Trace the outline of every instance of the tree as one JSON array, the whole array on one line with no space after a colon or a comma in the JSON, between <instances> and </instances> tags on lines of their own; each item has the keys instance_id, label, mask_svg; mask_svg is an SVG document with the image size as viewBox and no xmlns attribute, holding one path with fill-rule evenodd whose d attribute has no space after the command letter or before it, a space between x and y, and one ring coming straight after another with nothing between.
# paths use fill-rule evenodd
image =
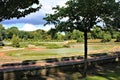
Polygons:
<instances>
[{"instance_id":1,"label":"tree","mask_svg":"<svg viewBox=\"0 0 120 80\"><path fill-rule=\"evenodd\" d=\"M34 39L36 40L40 40L41 38L41 40L45 38L43 36L46 34L44 30L39 29L35 31L33 31L34 35Z\"/></svg>"},{"instance_id":2,"label":"tree","mask_svg":"<svg viewBox=\"0 0 120 80\"><path fill-rule=\"evenodd\" d=\"M19 0L0 0L0 22L7 19L16 18L25 17L25 15L30 14L30 13L38 11L41 7L41 5L39 4L39 0L21 0L23 1ZM32 5L37 4L38 6L35 7Z\"/></svg>"},{"instance_id":3,"label":"tree","mask_svg":"<svg viewBox=\"0 0 120 80\"><path fill-rule=\"evenodd\" d=\"M73 30L72 34L71 35L71 39L76 40L78 41L76 42L83 42L83 33L78 30Z\"/></svg>"},{"instance_id":4,"label":"tree","mask_svg":"<svg viewBox=\"0 0 120 80\"><path fill-rule=\"evenodd\" d=\"M18 36L14 35L12 37L12 46L15 47L20 47L19 40L20 40Z\"/></svg>"},{"instance_id":5,"label":"tree","mask_svg":"<svg viewBox=\"0 0 120 80\"><path fill-rule=\"evenodd\" d=\"M111 34L108 32L104 32L104 34L102 38L101 42L110 42L112 38L111 39Z\"/></svg>"},{"instance_id":6,"label":"tree","mask_svg":"<svg viewBox=\"0 0 120 80\"><path fill-rule=\"evenodd\" d=\"M13 27L7 29L6 35L7 33L7 38L11 39L13 35L18 35L19 33L19 32L18 28L13 26Z\"/></svg>"},{"instance_id":7,"label":"tree","mask_svg":"<svg viewBox=\"0 0 120 80\"><path fill-rule=\"evenodd\" d=\"M71 34L73 33L70 32L65 32L65 40L69 40L71 38Z\"/></svg>"},{"instance_id":8,"label":"tree","mask_svg":"<svg viewBox=\"0 0 120 80\"><path fill-rule=\"evenodd\" d=\"M75 29L81 31L85 32L84 33L84 62L85 60L84 66L85 64L84 68L84 72L83 76L86 77L87 63L87 53L88 55L87 51L88 47L87 46L87 32L89 32L91 28L99 22L104 21L102 22L106 23L108 22L104 19L108 18L111 19L115 17L116 16L112 16L116 13L117 15L118 8L120 11L120 8L118 7L120 7L118 2L115 2L115 0L70 0L66 2L66 6L61 7L57 6L53 8L54 10L54 14L47 14L45 18L44 19L48 22L45 24L51 24L51 23L55 25L56 30L61 31L73 31ZM113 21L114 23L114 20Z\"/></svg>"},{"instance_id":9,"label":"tree","mask_svg":"<svg viewBox=\"0 0 120 80\"><path fill-rule=\"evenodd\" d=\"M64 37L61 33L57 32L59 33L55 34L55 39L58 40L63 40Z\"/></svg>"},{"instance_id":10,"label":"tree","mask_svg":"<svg viewBox=\"0 0 120 80\"><path fill-rule=\"evenodd\" d=\"M19 31L19 38L24 39L22 40L27 40L28 39L30 34L26 31Z\"/></svg>"},{"instance_id":11,"label":"tree","mask_svg":"<svg viewBox=\"0 0 120 80\"><path fill-rule=\"evenodd\" d=\"M56 34L56 30L52 28L48 31L48 34L50 34L52 39L55 39L56 37L55 32Z\"/></svg>"},{"instance_id":12,"label":"tree","mask_svg":"<svg viewBox=\"0 0 120 80\"><path fill-rule=\"evenodd\" d=\"M2 41L5 37L5 29L1 23L0 25L0 41Z\"/></svg>"},{"instance_id":13,"label":"tree","mask_svg":"<svg viewBox=\"0 0 120 80\"><path fill-rule=\"evenodd\" d=\"M91 34L92 38L97 39L101 39L102 38L104 33L103 32L101 28L102 27L97 26L93 27L93 30L91 32Z\"/></svg>"},{"instance_id":14,"label":"tree","mask_svg":"<svg viewBox=\"0 0 120 80\"><path fill-rule=\"evenodd\" d=\"M4 46L4 44L2 40L6 37L5 34L5 29L1 23L0 26L0 46Z\"/></svg>"},{"instance_id":15,"label":"tree","mask_svg":"<svg viewBox=\"0 0 120 80\"><path fill-rule=\"evenodd\" d=\"M117 38L115 42L120 42L120 32L119 35L118 34Z\"/></svg>"}]
</instances>

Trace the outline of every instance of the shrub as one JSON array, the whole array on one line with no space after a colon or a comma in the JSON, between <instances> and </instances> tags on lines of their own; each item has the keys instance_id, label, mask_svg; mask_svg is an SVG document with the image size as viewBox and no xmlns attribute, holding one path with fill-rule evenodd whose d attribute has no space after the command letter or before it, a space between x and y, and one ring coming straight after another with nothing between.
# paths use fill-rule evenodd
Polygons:
<instances>
[{"instance_id":1,"label":"shrub","mask_svg":"<svg viewBox=\"0 0 120 80\"><path fill-rule=\"evenodd\" d=\"M58 48L62 48L63 46L55 44L47 44L46 47L47 48L51 49Z\"/></svg>"},{"instance_id":2,"label":"shrub","mask_svg":"<svg viewBox=\"0 0 120 80\"><path fill-rule=\"evenodd\" d=\"M77 42L83 42L83 38L79 38L78 37Z\"/></svg>"},{"instance_id":3,"label":"shrub","mask_svg":"<svg viewBox=\"0 0 120 80\"><path fill-rule=\"evenodd\" d=\"M104 33L103 37L102 38L101 42L110 42L111 40L111 35L108 33Z\"/></svg>"},{"instance_id":4,"label":"shrub","mask_svg":"<svg viewBox=\"0 0 120 80\"><path fill-rule=\"evenodd\" d=\"M15 47L20 47L19 41L19 37L15 35L13 35L12 38L12 46Z\"/></svg>"},{"instance_id":5,"label":"shrub","mask_svg":"<svg viewBox=\"0 0 120 80\"><path fill-rule=\"evenodd\" d=\"M64 44L63 47L68 48L70 48L70 45L66 44Z\"/></svg>"},{"instance_id":6,"label":"shrub","mask_svg":"<svg viewBox=\"0 0 120 80\"><path fill-rule=\"evenodd\" d=\"M116 40L116 42L120 42L120 35L119 35Z\"/></svg>"},{"instance_id":7,"label":"shrub","mask_svg":"<svg viewBox=\"0 0 120 80\"><path fill-rule=\"evenodd\" d=\"M28 44L24 43L25 44L21 43L20 46L20 48L28 47Z\"/></svg>"}]
</instances>

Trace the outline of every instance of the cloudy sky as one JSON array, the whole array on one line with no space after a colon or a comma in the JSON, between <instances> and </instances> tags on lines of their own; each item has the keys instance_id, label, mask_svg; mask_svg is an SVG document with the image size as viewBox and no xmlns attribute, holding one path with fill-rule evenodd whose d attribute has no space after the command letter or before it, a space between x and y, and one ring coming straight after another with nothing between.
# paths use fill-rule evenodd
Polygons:
<instances>
[{"instance_id":1,"label":"cloudy sky","mask_svg":"<svg viewBox=\"0 0 120 80\"><path fill-rule=\"evenodd\" d=\"M41 29L48 30L52 27L53 27L55 26L51 25L44 26L45 22L43 19L44 18L46 13L53 13L52 8L53 7L55 7L57 5L63 6L64 4L67 0L40 0L41 5L42 3L42 8L38 11L34 13L32 13L23 18L17 19L6 20L1 22L5 28L7 28L15 26L19 28L20 30L31 31L38 29Z\"/></svg>"}]
</instances>

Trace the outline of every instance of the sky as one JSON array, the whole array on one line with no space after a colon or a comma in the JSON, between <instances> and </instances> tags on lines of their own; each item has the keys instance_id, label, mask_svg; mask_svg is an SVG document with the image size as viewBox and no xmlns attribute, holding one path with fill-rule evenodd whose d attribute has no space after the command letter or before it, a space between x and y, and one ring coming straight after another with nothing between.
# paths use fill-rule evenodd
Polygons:
<instances>
[{"instance_id":1,"label":"sky","mask_svg":"<svg viewBox=\"0 0 120 80\"><path fill-rule=\"evenodd\" d=\"M55 27L53 26L55 25L48 25L44 26L45 22L46 21L42 19L46 16L44 15L48 13L53 13L52 7L55 7L57 5L64 6L64 3L68 0L40 0L41 5L42 3L42 8L38 11L34 13L32 13L28 15L25 17L19 18L21 19L15 19L14 17L14 19L2 21L1 24L3 24L3 25L6 29L14 26L17 27L18 27L19 30L29 31L33 31L39 29L48 30Z\"/></svg>"}]
</instances>

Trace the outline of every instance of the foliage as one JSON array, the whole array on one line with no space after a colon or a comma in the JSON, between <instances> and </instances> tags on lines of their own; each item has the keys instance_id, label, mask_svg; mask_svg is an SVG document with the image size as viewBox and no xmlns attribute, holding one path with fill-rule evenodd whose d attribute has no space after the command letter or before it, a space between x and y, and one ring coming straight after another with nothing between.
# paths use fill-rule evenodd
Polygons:
<instances>
[{"instance_id":1,"label":"foliage","mask_svg":"<svg viewBox=\"0 0 120 80\"><path fill-rule=\"evenodd\" d=\"M21 45L19 47L23 48L28 47L28 44L23 42L24 43L18 43Z\"/></svg>"},{"instance_id":2,"label":"foliage","mask_svg":"<svg viewBox=\"0 0 120 80\"><path fill-rule=\"evenodd\" d=\"M102 27L96 26L94 26L91 32L92 38L95 39L101 39L104 33L101 28Z\"/></svg>"},{"instance_id":3,"label":"foliage","mask_svg":"<svg viewBox=\"0 0 120 80\"><path fill-rule=\"evenodd\" d=\"M7 19L16 18L25 17L25 15L27 15L33 12L34 12L38 11L41 7L40 3L39 5L39 0L21 0L23 1L19 0L15 1L16 0L1 0L0 3L0 22ZM38 5L35 7L33 7L34 4Z\"/></svg>"},{"instance_id":4,"label":"foliage","mask_svg":"<svg viewBox=\"0 0 120 80\"><path fill-rule=\"evenodd\" d=\"M120 42L120 35L119 35L116 40L116 42Z\"/></svg>"},{"instance_id":5,"label":"foliage","mask_svg":"<svg viewBox=\"0 0 120 80\"><path fill-rule=\"evenodd\" d=\"M101 42L110 42L111 41L111 37L110 33L106 32L106 34L105 32L102 38Z\"/></svg>"},{"instance_id":6,"label":"foliage","mask_svg":"<svg viewBox=\"0 0 120 80\"><path fill-rule=\"evenodd\" d=\"M5 30L5 29L1 23L0 26L0 41L1 41L6 37Z\"/></svg>"},{"instance_id":7,"label":"foliage","mask_svg":"<svg viewBox=\"0 0 120 80\"><path fill-rule=\"evenodd\" d=\"M62 48L64 47L62 45L52 44L48 44L47 43L46 48L51 49Z\"/></svg>"},{"instance_id":8,"label":"foliage","mask_svg":"<svg viewBox=\"0 0 120 80\"><path fill-rule=\"evenodd\" d=\"M78 41L76 42L82 42L84 37L83 38L83 33L78 30L73 30L73 32L71 34L71 39L76 40Z\"/></svg>"},{"instance_id":9,"label":"foliage","mask_svg":"<svg viewBox=\"0 0 120 80\"><path fill-rule=\"evenodd\" d=\"M6 29L6 37L9 39L11 39L13 35L18 35L19 33L19 31L17 27L13 26L13 27Z\"/></svg>"},{"instance_id":10,"label":"foliage","mask_svg":"<svg viewBox=\"0 0 120 80\"><path fill-rule=\"evenodd\" d=\"M39 29L38 30L30 32L30 34L34 37L32 38L36 40L43 39L49 36L48 34L47 36L47 32L43 30Z\"/></svg>"},{"instance_id":11,"label":"foliage","mask_svg":"<svg viewBox=\"0 0 120 80\"><path fill-rule=\"evenodd\" d=\"M40 43L37 42L33 44L32 42L32 44L39 47L42 47L50 49L62 48L65 47L61 44L51 43Z\"/></svg>"},{"instance_id":12,"label":"foliage","mask_svg":"<svg viewBox=\"0 0 120 80\"><path fill-rule=\"evenodd\" d=\"M91 28L93 28L93 26L102 21L103 21L108 24L111 25L111 23L110 23L105 19L109 19L113 18L113 19L117 16L113 15L120 11L120 10L119 6L120 7L119 3L115 2L115 0L71 0L67 1L65 6L62 7L58 6L57 6L53 8L54 10L54 14L47 14L45 18L44 19L48 22L45 24L52 24L50 23L54 24L57 31L69 31L71 32L75 29L81 31L85 32L84 33L84 39L85 47L84 45L85 51L84 50L85 57L85 68L87 68L87 47L88 49L87 44L87 32L90 31ZM66 19L68 20L63 20ZM117 23L119 23L118 21ZM114 23L114 20L113 21Z\"/></svg>"},{"instance_id":13,"label":"foliage","mask_svg":"<svg viewBox=\"0 0 120 80\"><path fill-rule=\"evenodd\" d=\"M83 42L83 38L79 38L78 37L77 42Z\"/></svg>"},{"instance_id":14,"label":"foliage","mask_svg":"<svg viewBox=\"0 0 120 80\"><path fill-rule=\"evenodd\" d=\"M107 28L106 31L109 31L111 35L111 36L113 39L117 39L117 35L118 37L120 32L118 31L120 30L118 30L111 28Z\"/></svg>"},{"instance_id":15,"label":"foliage","mask_svg":"<svg viewBox=\"0 0 120 80\"><path fill-rule=\"evenodd\" d=\"M53 8L54 10L54 14L48 14L47 13L46 18L43 18L47 21L46 25L47 24L53 23L55 25L56 29L56 30L63 31L71 31L75 29L78 30L82 31L87 30L89 31L90 29L91 28L99 22L106 17L111 17L109 16L113 15L113 10L115 13L117 9L118 11L118 8L119 4L114 2L114 0L105 0L107 1L99 0L100 1L92 0L93 1L89 0L69 0L68 2L67 0L66 6L61 7L57 6ZM65 18L67 18L67 20L66 20L62 21L64 20L61 20Z\"/></svg>"},{"instance_id":16,"label":"foliage","mask_svg":"<svg viewBox=\"0 0 120 80\"><path fill-rule=\"evenodd\" d=\"M12 46L15 47L20 47L19 38L18 36L14 35L13 34L12 41Z\"/></svg>"},{"instance_id":17,"label":"foliage","mask_svg":"<svg viewBox=\"0 0 120 80\"><path fill-rule=\"evenodd\" d=\"M65 32L65 40L70 40L71 36L71 32Z\"/></svg>"},{"instance_id":18,"label":"foliage","mask_svg":"<svg viewBox=\"0 0 120 80\"><path fill-rule=\"evenodd\" d=\"M58 33L55 34L55 39L58 40L64 40L64 35L62 35L62 34L58 32Z\"/></svg>"},{"instance_id":19,"label":"foliage","mask_svg":"<svg viewBox=\"0 0 120 80\"><path fill-rule=\"evenodd\" d=\"M52 39L55 39L56 37L55 32L56 34L56 30L52 28L48 31L48 34L50 34Z\"/></svg>"},{"instance_id":20,"label":"foliage","mask_svg":"<svg viewBox=\"0 0 120 80\"><path fill-rule=\"evenodd\" d=\"M60 32L55 33L53 34L51 30L49 31L45 31L40 29L33 31L22 31L18 29L18 28L14 26L10 28L6 29L5 30L4 26L1 26L0 29L1 30L0 33L2 34L1 39L2 41L2 39L6 40L10 40L11 39L13 35L17 35L20 39L20 41L24 42L25 41L37 41L41 42L44 41L44 42L48 41L52 42L55 41L59 42L57 41L70 40L77 40L79 42L83 42L84 37L83 35L84 33L78 30L76 30L76 29L71 32L64 32L64 34L63 34ZM113 30L112 28L112 30L104 28L101 28L97 26L94 26L92 30L91 31L87 33L87 38L90 39L99 39L100 37L100 40L103 36L104 35L104 31L105 31L109 32L112 38L112 39L116 39L117 37L118 35L119 37L119 31ZM54 29L53 30L54 32Z\"/></svg>"}]
</instances>

